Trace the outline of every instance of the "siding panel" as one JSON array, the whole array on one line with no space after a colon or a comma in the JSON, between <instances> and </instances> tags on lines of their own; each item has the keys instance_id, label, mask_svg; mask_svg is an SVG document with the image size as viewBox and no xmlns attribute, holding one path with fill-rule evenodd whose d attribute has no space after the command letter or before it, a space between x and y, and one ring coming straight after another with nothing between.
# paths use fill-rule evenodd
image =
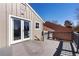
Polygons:
<instances>
[{"instance_id":1,"label":"siding panel","mask_svg":"<svg viewBox=\"0 0 79 59\"><path fill-rule=\"evenodd\" d=\"M17 7L16 3L12 3L12 5L13 9L12 14L16 16L17 12Z\"/></svg>"},{"instance_id":2,"label":"siding panel","mask_svg":"<svg viewBox=\"0 0 79 59\"><path fill-rule=\"evenodd\" d=\"M3 5L1 2L0 7L0 47L5 47L6 45L6 4L3 3Z\"/></svg>"},{"instance_id":3,"label":"siding panel","mask_svg":"<svg viewBox=\"0 0 79 59\"><path fill-rule=\"evenodd\" d=\"M17 16L21 17L21 13L20 10L21 12L20 7L20 3L16 3L18 4L16 5L17 9L16 8L17 12L16 10Z\"/></svg>"},{"instance_id":4,"label":"siding panel","mask_svg":"<svg viewBox=\"0 0 79 59\"><path fill-rule=\"evenodd\" d=\"M6 9L7 16L6 14L7 22L6 20L7 26L6 25L7 29L7 32L6 30L7 34L7 42L6 40L7 44L6 44L8 47L9 41L9 30L8 32L9 28L9 15L12 15L13 11L13 6L12 8L13 4L12 3L8 3L7 6L7 11Z\"/></svg>"}]
</instances>

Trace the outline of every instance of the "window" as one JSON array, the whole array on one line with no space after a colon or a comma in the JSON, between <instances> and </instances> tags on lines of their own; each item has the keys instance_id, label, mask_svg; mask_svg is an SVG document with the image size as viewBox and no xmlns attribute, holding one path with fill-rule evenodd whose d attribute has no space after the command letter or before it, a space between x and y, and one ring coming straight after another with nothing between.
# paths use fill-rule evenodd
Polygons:
<instances>
[{"instance_id":1,"label":"window","mask_svg":"<svg viewBox=\"0 0 79 59\"><path fill-rule=\"evenodd\" d=\"M36 28L39 28L39 23L36 23Z\"/></svg>"}]
</instances>

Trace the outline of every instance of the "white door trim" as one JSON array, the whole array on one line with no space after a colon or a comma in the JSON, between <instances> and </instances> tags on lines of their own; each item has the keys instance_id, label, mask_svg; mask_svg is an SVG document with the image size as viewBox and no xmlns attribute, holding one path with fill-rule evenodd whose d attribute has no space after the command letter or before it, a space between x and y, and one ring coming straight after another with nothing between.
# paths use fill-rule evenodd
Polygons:
<instances>
[{"instance_id":1,"label":"white door trim","mask_svg":"<svg viewBox=\"0 0 79 59\"><path fill-rule=\"evenodd\" d=\"M12 43L13 44L24 41L31 39L32 39L32 21L29 19L24 18L12 15L9 15L9 47ZM26 39L23 39L12 42L14 41L12 40L13 38L12 32L13 33L11 26L12 27L13 27L12 20L11 16L12 17L18 18L30 21L30 27L29 25L30 31L30 37ZM22 26L22 25L21 24L21 26ZM22 32L22 29L21 30Z\"/></svg>"}]
</instances>

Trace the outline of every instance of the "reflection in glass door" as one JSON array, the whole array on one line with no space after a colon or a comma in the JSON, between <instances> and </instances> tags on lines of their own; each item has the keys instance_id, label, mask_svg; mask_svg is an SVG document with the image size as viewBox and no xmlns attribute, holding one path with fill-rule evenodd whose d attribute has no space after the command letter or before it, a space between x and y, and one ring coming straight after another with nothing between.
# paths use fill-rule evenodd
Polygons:
<instances>
[{"instance_id":1,"label":"reflection in glass door","mask_svg":"<svg viewBox=\"0 0 79 59\"><path fill-rule=\"evenodd\" d=\"M30 25L29 23L31 22L27 20L14 17L12 17L12 21L11 25L12 23L11 30L12 28L11 33L12 33L12 37L11 41L12 39L11 43L14 44L12 43L17 43L23 41L31 39L30 38L30 27L29 29Z\"/></svg>"},{"instance_id":2,"label":"reflection in glass door","mask_svg":"<svg viewBox=\"0 0 79 59\"><path fill-rule=\"evenodd\" d=\"M24 21L24 38L29 38L29 21Z\"/></svg>"},{"instance_id":3,"label":"reflection in glass door","mask_svg":"<svg viewBox=\"0 0 79 59\"><path fill-rule=\"evenodd\" d=\"M21 20L17 19L19 18L14 18L13 22L14 20L14 40L18 40L21 39Z\"/></svg>"}]
</instances>

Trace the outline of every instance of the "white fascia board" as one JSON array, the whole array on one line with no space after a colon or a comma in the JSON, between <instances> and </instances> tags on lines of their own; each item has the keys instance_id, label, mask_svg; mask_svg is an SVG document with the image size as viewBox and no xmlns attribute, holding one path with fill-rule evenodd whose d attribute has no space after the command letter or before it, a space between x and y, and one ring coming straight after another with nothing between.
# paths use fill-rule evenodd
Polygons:
<instances>
[{"instance_id":1,"label":"white fascia board","mask_svg":"<svg viewBox=\"0 0 79 59\"><path fill-rule=\"evenodd\" d=\"M37 16L38 17L39 17L42 22L45 23L45 22L36 12L27 2L26 4Z\"/></svg>"}]
</instances>

